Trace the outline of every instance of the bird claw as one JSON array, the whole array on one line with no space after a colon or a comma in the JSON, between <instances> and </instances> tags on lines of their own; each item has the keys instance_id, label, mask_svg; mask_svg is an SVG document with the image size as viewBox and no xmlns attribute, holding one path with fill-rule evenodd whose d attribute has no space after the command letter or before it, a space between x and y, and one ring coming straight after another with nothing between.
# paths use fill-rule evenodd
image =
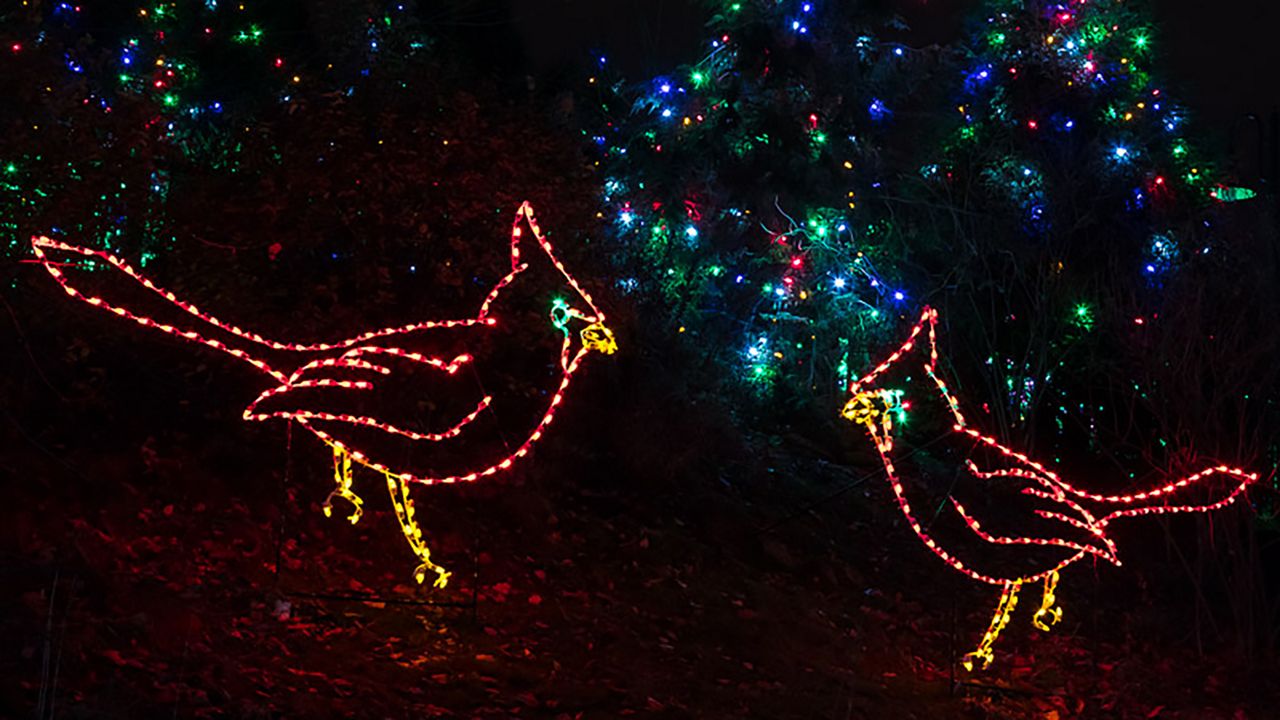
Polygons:
<instances>
[{"instance_id":1,"label":"bird claw","mask_svg":"<svg viewBox=\"0 0 1280 720\"><path fill-rule=\"evenodd\" d=\"M331 492L323 504L322 509L326 517L332 517L334 496L337 496L346 500L352 504L353 510L352 514L347 517L348 521L353 525L358 523L363 514L362 499L358 496L344 488L338 488Z\"/></svg>"},{"instance_id":2,"label":"bird claw","mask_svg":"<svg viewBox=\"0 0 1280 720\"><path fill-rule=\"evenodd\" d=\"M986 669L994 659L994 652L989 648L982 648L966 654L962 660L962 665L967 672L974 672L975 660L981 660L981 669Z\"/></svg>"},{"instance_id":3,"label":"bird claw","mask_svg":"<svg viewBox=\"0 0 1280 720\"><path fill-rule=\"evenodd\" d=\"M352 484L352 476L351 457L347 452L334 446L334 470L336 487L327 497L322 508L326 517L332 517L332 508L335 495L346 500L353 505L353 513L346 518L352 525L356 524L363 515L363 500L351 490Z\"/></svg>"},{"instance_id":4,"label":"bird claw","mask_svg":"<svg viewBox=\"0 0 1280 720\"><path fill-rule=\"evenodd\" d=\"M1033 618L1033 623L1035 627L1045 632L1049 632L1052 626L1057 624L1062 619L1062 608L1056 607L1042 608L1036 612ZM1049 619L1047 623L1043 620L1047 616Z\"/></svg>"},{"instance_id":5,"label":"bird claw","mask_svg":"<svg viewBox=\"0 0 1280 720\"><path fill-rule=\"evenodd\" d=\"M1059 573L1055 570L1045 578L1041 605L1033 617L1033 625L1041 631L1049 632L1051 627L1060 621L1062 616L1062 608L1056 604L1055 592L1059 581ZM1046 617L1050 618L1046 624L1045 620Z\"/></svg>"},{"instance_id":6,"label":"bird claw","mask_svg":"<svg viewBox=\"0 0 1280 720\"><path fill-rule=\"evenodd\" d=\"M439 566L425 562L415 569L414 576L417 583L422 584L425 580L428 569L433 571L438 575L433 583L433 587L439 589L445 588L452 573Z\"/></svg>"}]
</instances>

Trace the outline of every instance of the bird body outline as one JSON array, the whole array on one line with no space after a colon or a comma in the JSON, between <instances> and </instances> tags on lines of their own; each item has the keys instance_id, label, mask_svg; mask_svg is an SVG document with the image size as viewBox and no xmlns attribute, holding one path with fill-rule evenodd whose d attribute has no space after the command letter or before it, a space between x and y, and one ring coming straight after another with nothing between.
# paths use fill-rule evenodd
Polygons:
<instances>
[{"instance_id":1,"label":"bird body outline","mask_svg":"<svg viewBox=\"0 0 1280 720\"><path fill-rule=\"evenodd\" d=\"M1090 556L1121 566L1116 542L1106 533L1113 520L1144 515L1213 512L1234 503L1257 478L1256 474L1219 464L1158 487L1125 495L1104 495L1080 489L1040 463L972 427L938 369L937 329L938 311L926 306L906 341L882 363L850 385L851 396L841 411L842 417L864 427L873 442L900 509L915 535L936 555L954 569L976 581L1001 587L1002 593L991 622L977 649L964 657L964 666L971 670L977 660L985 667L993 660L992 647L1016 606L1019 588L1025 583L1044 582L1042 599L1032 624L1044 631L1061 619L1062 612L1055 600L1060 571ZM970 457L965 458L965 468L973 478L983 482L1008 481L1022 483L1020 493L1045 504L1033 511L1040 519L1058 523L1063 534L1006 535L989 532L967 507L949 493L950 504L973 536L998 547L1031 546L1060 549L1062 558L1023 575L996 575L975 569L932 537L912 508L894 464L893 418L900 402L895 394L874 385L876 379L915 351L927 326L928 358L920 365L930 387L944 400L952 423L949 433L971 440L971 453L980 448L1008 461L1008 467L983 469ZM1234 478L1229 493L1211 503L1199 505L1157 504L1218 474ZM1068 528L1083 539L1062 536ZM1089 509L1088 504L1104 506L1102 512Z\"/></svg>"},{"instance_id":2,"label":"bird body outline","mask_svg":"<svg viewBox=\"0 0 1280 720\"><path fill-rule=\"evenodd\" d=\"M348 520L355 524L363 513L361 499L351 491L351 462L384 473L403 532L422 562L414 575L421 583L428 568L437 572L436 586L443 587L450 575L431 560L414 517L414 506L409 497L409 483L432 485L474 481L508 469L529 453L551 424L575 373L589 353L613 354L618 346L595 302L559 260L540 229L531 204L525 201L516 211L511 238L511 270L493 286L473 317L425 321L367 331L336 342L288 343L270 339L209 314L160 287L115 255L41 236L31 238L35 258L69 296L133 322L228 354L263 372L277 384L261 392L241 413L245 421L280 419L296 422L333 449L336 487L323 506L329 516L334 497L345 498L355 507ZM302 409L294 411L262 411L261 403L300 390L321 388L346 393L372 390L374 381L317 377L331 372L368 373L375 377L392 375L387 358L432 368L450 377L475 359L466 352L449 358L433 357L382 343L399 336L444 329L486 333L499 324L491 311L501 294L530 267L521 258L526 229L585 307L557 298L551 313L551 322L563 335L559 354L560 380L539 420L520 445L505 457L463 473L420 475L401 471L355 447L344 429L368 428L413 442L439 442L458 437L489 407L493 397L484 394L473 409L439 432L417 432L370 416ZM63 252L102 262L203 324L200 332L161 322L77 289L47 251ZM254 353L273 351L304 357L291 372L277 368ZM217 330L257 349L253 352L218 339L205 327ZM568 325L583 323L576 345Z\"/></svg>"}]
</instances>

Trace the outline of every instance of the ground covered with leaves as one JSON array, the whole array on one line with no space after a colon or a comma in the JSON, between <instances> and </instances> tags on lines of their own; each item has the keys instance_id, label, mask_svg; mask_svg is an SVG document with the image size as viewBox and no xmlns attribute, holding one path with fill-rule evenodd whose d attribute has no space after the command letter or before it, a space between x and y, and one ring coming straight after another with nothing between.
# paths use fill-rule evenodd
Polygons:
<instances>
[{"instance_id":1,"label":"ground covered with leaves","mask_svg":"<svg viewBox=\"0 0 1280 720\"><path fill-rule=\"evenodd\" d=\"M436 558L455 572L447 589L434 590L412 583L413 558L400 536L380 477L358 470L355 489L366 498L366 516L355 527L319 511L331 484L328 455L313 439L278 426L245 426L238 418L243 379L147 343L160 357L143 362L136 344L126 339L94 349L73 343L62 355L48 355L47 339L31 329L11 339L0 461L5 500L0 506L0 673L0 714L11 717L116 718L171 717L920 718L1261 718L1273 716L1275 695L1265 667L1235 663L1229 647L1195 648L1185 586L1149 581L1161 571L1077 567L1062 579L1063 622L1047 636L1017 618L997 648L997 663L975 676L953 669L953 659L975 643L995 598L939 565L900 522L875 462L851 441L741 434L721 407L697 403L643 357L625 356L592 369L546 445L511 477L471 486L417 489L415 497Z\"/></svg>"}]
</instances>

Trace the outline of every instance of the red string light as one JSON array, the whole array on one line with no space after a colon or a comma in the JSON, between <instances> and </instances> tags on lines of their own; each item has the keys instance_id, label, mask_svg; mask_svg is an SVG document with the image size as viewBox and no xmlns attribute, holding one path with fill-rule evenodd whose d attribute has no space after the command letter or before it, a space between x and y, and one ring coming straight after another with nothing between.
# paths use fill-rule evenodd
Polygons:
<instances>
[{"instance_id":1,"label":"red string light","mask_svg":"<svg viewBox=\"0 0 1280 720\"><path fill-rule=\"evenodd\" d=\"M1036 626L1048 630L1043 618L1059 619L1062 611L1054 605L1058 573L1088 555L1121 565L1114 542L1106 533L1111 522L1119 518L1176 513L1206 513L1225 508L1241 497L1258 476L1236 467L1218 465L1155 488L1130 494L1106 495L1079 489L1035 460L970 427L956 399L938 373L937 311L927 307L901 347L850 387L852 397L844 407L843 416L864 426L874 443L900 509L915 534L937 557L973 580L1002 587L1002 598L979 648L965 657L965 666L971 669L977 659L987 666L993 657L991 648L1013 609L1019 587L1024 583L1045 581L1045 593L1035 619ZM971 532L990 545L1058 547L1068 551L1065 558L1023 575L997 576L979 572L942 547L924 528L907 501L905 488L894 466L893 402L888 392L874 387L873 382L915 349L918 338L928 327L929 357L921 366L945 401L954 421L951 432L973 440L973 449L987 448L1015 464L1011 467L984 472L971 460L964 461L971 475L979 480L1016 479L1029 483L1020 492L1057 505L1055 510L1037 509L1035 515L1084 531L1093 543L1082 543L1064 537L1003 536L990 533L953 497L952 504ZM1231 477L1232 488L1226 497L1201 506L1156 504L1216 476ZM1103 512L1092 512L1082 504L1085 500L1106 507Z\"/></svg>"},{"instance_id":2,"label":"red string light","mask_svg":"<svg viewBox=\"0 0 1280 720\"><path fill-rule=\"evenodd\" d=\"M544 436L585 356L594 351L612 355L617 345L594 301L557 258L550 243L544 237L528 202L518 208L511 231L511 271L496 284L472 318L427 321L365 332L335 343L295 343L273 340L220 319L153 283L123 260L107 253L44 237L32 238L36 259L71 297L149 328L224 352L267 374L277 385L262 392L242 413L246 421L262 421L277 418L295 421L334 449L336 494L353 502L356 508L352 523L359 519L361 503L351 490L350 465L352 461L386 475L402 530L423 563L416 574L421 583L426 568L438 572L437 585L443 586L449 574L432 562L413 517L413 503L408 497L408 483L431 484L469 482L509 469ZM459 474L421 475L406 472L376 459L337 433L342 426L371 429L411 441L436 442L457 437L491 405L492 397L484 396L471 412L443 431L424 433L402 428L375 417L310 410L259 411L260 403L298 390L324 388L356 392L373 390L377 382L357 377L392 375L391 369L378 362L384 358L394 358L431 367L450 376L474 360L467 353L448 359L428 356L402 348L372 343L426 330L460 328L486 331L499 323L489 312L503 290L529 267L521 261L521 245L527 224L534 240L585 304L586 310L565 306L552 321L564 334L559 355L562 377L536 426L514 451L475 470ZM200 332L178 328L84 293L73 286L60 265L48 257L47 251L59 251L102 262L207 326L267 350L312 354L324 353L330 356L311 359L289 373L242 349ZM577 350L565 324L570 316L586 323ZM339 378L313 376L317 371L347 373Z\"/></svg>"}]
</instances>

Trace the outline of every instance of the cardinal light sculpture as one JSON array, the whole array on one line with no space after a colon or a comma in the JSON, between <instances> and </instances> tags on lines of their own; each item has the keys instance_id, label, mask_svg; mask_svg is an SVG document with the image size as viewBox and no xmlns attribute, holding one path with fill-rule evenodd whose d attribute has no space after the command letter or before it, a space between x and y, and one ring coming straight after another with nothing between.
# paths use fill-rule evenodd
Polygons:
<instances>
[{"instance_id":1,"label":"cardinal light sculpture","mask_svg":"<svg viewBox=\"0 0 1280 720\"><path fill-rule=\"evenodd\" d=\"M992 647L1013 613L1022 585L1042 583L1041 602L1032 619L1036 628L1046 631L1063 616L1055 595L1061 570L1090 556L1120 566L1116 544L1108 534L1111 523L1122 518L1171 513L1208 513L1226 507L1240 498L1257 476L1238 468L1217 465L1159 487L1124 495L1104 495L1081 490L1043 465L972 426L938 368L937 311L926 307L905 343L876 368L850 385L851 397L842 410L843 417L861 426L875 447L899 507L910 528L934 554L957 571L974 580L1000 588L1001 595L991 621L977 649L964 656L964 666L971 671L977 661L985 668L993 658ZM933 536L906 495L908 490L896 468L895 417L901 426L905 406L930 402L938 404L939 414L951 423L949 438L964 458L958 482L980 490L1011 492L1033 503L1022 520L1026 535L992 532L950 492L949 505L978 547L986 547L988 556L998 547L1014 554L1004 571L978 569L991 558L966 556ZM907 382L909 389L880 387L877 383L890 369L903 365L911 375ZM1209 501L1191 505L1177 499L1191 490L1208 486ZM984 456L997 464L988 468L974 461L974 456ZM1224 477L1229 482L1215 486L1210 479ZM1018 509L1008 508L1001 516L1018 513ZM1009 573L1010 565L1024 570Z\"/></svg>"},{"instance_id":2,"label":"cardinal light sculpture","mask_svg":"<svg viewBox=\"0 0 1280 720\"><path fill-rule=\"evenodd\" d=\"M353 463L384 475L402 531L420 561L414 576L420 584L429 570L436 572L435 586L443 588L451 574L433 562L417 522L409 486L473 482L507 470L527 454L544 435L570 390L570 382L592 353L612 354L618 349L603 312L559 260L541 230L527 201L516 212L510 240L511 271L492 288L473 316L456 319L426 320L407 325L369 330L341 341L304 343L277 341L216 317L160 287L115 255L46 237L32 238L35 258L72 298L135 323L224 353L261 371L269 386L243 410L247 421L287 420L299 424L333 450L336 487L325 502L324 511L329 516L335 496L352 503L351 523L361 518L363 500L351 490ZM394 377L393 367L431 369L435 385L418 388L423 394L463 382L458 371L473 365L476 357L465 352L443 358L405 347L428 345L441 333L454 333L483 346L506 329L498 307L503 292L525 279L538 252L550 262L539 262L563 287L550 310L545 332L559 339L558 381L539 390L547 399L539 419L526 429L518 444L500 457L469 457L466 471L418 474L399 468L394 458L404 457L404 444L434 448L463 441L494 400L490 395L475 396L473 408L445 426L426 433L401 426L374 415L331 411L309 405L317 391L342 399L371 397ZM107 271L106 283L138 284L158 297L181 322L162 322L76 288L65 269L87 260L98 261ZM361 444L371 433L383 441L371 447ZM293 407L274 407L292 396L299 398Z\"/></svg>"}]
</instances>

